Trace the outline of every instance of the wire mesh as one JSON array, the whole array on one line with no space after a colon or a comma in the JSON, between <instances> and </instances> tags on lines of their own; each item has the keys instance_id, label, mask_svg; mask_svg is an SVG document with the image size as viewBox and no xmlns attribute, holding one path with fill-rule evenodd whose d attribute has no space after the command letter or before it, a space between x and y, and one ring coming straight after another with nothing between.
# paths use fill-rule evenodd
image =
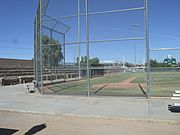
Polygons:
<instances>
[{"instance_id":1,"label":"wire mesh","mask_svg":"<svg viewBox=\"0 0 180 135\"><path fill-rule=\"evenodd\" d=\"M145 61L147 61L147 53L148 45L146 40L147 36L146 30L147 25L145 21L145 5L144 1L135 0L119 1L113 0L114 6L106 6L112 4L112 1L108 0L104 1L101 0L97 1L93 0L89 1L81 0L74 1L70 0L39 0L39 4L35 22L35 50L34 54L35 60L35 80L37 80L37 87L46 93L82 95L115 95L138 96L144 96L139 86L141 83L145 90L149 88L145 85L149 78L146 78L147 72L145 65ZM133 83L134 86L127 89L126 85L123 81L129 80L129 83ZM96 57L99 59L98 64L92 62ZM111 64L104 63L102 62L111 59ZM93 6L95 5L101 5L101 11L98 6ZM114 57L110 56L114 53ZM117 85L116 89L113 85ZM120 18L125 18L121 20Z\"/></svg>"}]
</instances>

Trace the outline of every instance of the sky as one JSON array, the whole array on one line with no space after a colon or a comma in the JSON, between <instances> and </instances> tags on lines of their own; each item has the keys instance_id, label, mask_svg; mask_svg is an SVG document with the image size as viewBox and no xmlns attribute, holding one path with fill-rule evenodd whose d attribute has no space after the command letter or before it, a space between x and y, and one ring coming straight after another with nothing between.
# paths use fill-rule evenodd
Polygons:
<instances>
[{"instance_id":1,"label":"sky","mask_svg":"<svg viewBox=\"0 0 180 135\"><path fill-rule=\"evenodd\" d=\"M37 9L38 0L1 0L0 9L0 58L32 59L33 57L34 23L35 14ZM160 48L180 48L180 7L179 9L180 0L149 0L149 31L150 39L149 43L151 49ZM145 37L145 30L144 11L130 11L132 12L115 13L104 15L89 16L89 40L104 40L117 38L138 37ZM123 57L128 62L141 64L145 62L145 40L140 41L127 41L103 43L90 44L90 57L97 57L102 61L118 60L122 61ZM89 12L93 12L113 10L124 9L144 6L144 0L89 0ZM52 17L76 14L77 12L77 0L50 0L49 6L46 13ZM58 20L70 26L70 30L66 33L66 42L77 42L78 38L77 33L77 18L73 18L69 19ZM169 54L174 56L179 62L180 58L180 51L163 51L159 52L151 52L150 57L159 61L162 61ZM77 51L78 45L66 45L66 60L70 62L74 61L78 54ZM85 33L85 17L81 16L81 41L85 41L86 36ZM82 56L86 55L86 48L85 44L81 44L81 54ZM81 0L81 13L85 13L85 4L84 0ZM43 21L43 25L49 25L53 22ZM54 38L61 40L60 35L54 34ZM43 34L49 34L48 31L43 30ZM57 27L57 30L61 31L63 27Z\"/></svg>"}]
</instances>

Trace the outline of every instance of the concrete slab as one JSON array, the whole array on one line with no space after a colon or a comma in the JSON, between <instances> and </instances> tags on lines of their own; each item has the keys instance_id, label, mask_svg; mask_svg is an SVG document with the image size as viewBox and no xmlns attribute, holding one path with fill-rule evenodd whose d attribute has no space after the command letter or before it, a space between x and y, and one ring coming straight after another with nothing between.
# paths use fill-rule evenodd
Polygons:
<instances>
[{"instance_id":1,"label":"concrete slab","mask_svg":"<svg viewBox=\"0 0 180 135\"><path fill-rule=\"evenodd\" d=\"M180 97L171 97L172 100L180 100Z\"/></svg>"},{"instance_id":2,"label":"concrete slab","mask_svg":"<svg viewBox=\"0 0 180 135\"><path fill-rule=\"evenodd\" d=\"M8 110L24 112L39 113L45 114L68 115L78 115L88 117L86 116L105 117L117 117L140 118L162 119L169 120L180 120L180 114L172 113L168 111L168 104L174 103L169 98L151 99L148 103L148 100L144 98L134 97L94 97L72 96L46 95L41 95L37 93L26 94L26 87L23 85L17 85L13 86L0 86L0 110Z\"/></svg>"}]
</instances>

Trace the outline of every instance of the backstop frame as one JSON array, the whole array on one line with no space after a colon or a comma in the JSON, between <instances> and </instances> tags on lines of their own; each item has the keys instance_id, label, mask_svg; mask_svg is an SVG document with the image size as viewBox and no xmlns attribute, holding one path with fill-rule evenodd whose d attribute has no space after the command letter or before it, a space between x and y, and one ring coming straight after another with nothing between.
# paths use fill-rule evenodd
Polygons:
<instances>
[{"instance_id":1,"label":"backstop frame","mask_svg":"<svg viewBox=\"0 0 180 135\"><path fill-rule=\"evenodd\" d=\"M108 42L119 41L140 40L145 40L146 42L146 61L147 65L146 70L147 75L146 79L147 87L148 99L151 97L150 92L150 62L149 51L150 53L149 44L149 34L148 5L148 0L143 0L144 2L144 7L139 7L126 9L114 10L105 11L93 12L89 12L88 9L88 0L85 0L85 4L86 10L84 14L80 13L80 0L77 0L78 6L78 13L73 15L64 16L58 17L51 17L44 19L43 18L44 15L46 15L46 10L48 6L49 0L44 0L39 0L39 2L34 23L34 78L36 81L36 87L43 95L43 73L42 52L42 46L43 48L42 39L42 26L43 28L42 22L50 20L57 20L71 18L77 17L78 19L78 41L76 42L65 42L65 33L64 36L64 49L66 45L69 45L78 44L78 59L79 57L78 66L79 70L78 75L79 73L79 78L81 78L81 74L80 72L81 68L80 63L80 52L81 44L86 44L87 67L87 85L88 87L87 94L89 97L90 89L90 74L89 69L90 71L89 62L89 44L93 43ZM144 15L146 31L146 35L144 37L124 38L109 39L103 40L93 40L89 41L89 16L92 15L111 14L109 13L125 12L136 11L139 10L144 10ZM80 21L80 17L85 15L86 19L86 41L81 41L80 36L80 28L81 26ZM48 44L49 46L52 45L58 45L56 44ZM65 57L64 59L64 67L65 65ZM42 4L45 1L45 5ZM65 49L64 51L64 56L65 54ZM44 14L43 12L44 9Z\"/></svg>"}]
</instances>

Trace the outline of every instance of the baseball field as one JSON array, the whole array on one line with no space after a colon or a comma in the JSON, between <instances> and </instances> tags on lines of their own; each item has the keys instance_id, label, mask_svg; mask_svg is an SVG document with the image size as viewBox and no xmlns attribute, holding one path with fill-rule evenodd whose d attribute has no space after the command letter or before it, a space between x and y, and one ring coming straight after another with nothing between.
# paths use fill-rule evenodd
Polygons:
<instances>
[{"instance_id":1,"label":"baseball field","mask_svg":"<svg viewBox=\"0 0 180 135\"><path fill-rule=\"evenodd\" d=\"M95 95L100 96L145 96L139 86L140 85L146 92L146 73L144 72L124 72L126 73L121 72L115 74L107 75L90 79L90 94L91 96ZM173 91L179 89L180 89L180 72L152 72L151 75L151 92L152 96L165 97L167 97L172 96ZM87 80L76 80L78 81L74 81L57 84L49 86L48 87L54 94L71 95L87 95L88 90L87 85Z\"/></svg>"}]
</instances>

